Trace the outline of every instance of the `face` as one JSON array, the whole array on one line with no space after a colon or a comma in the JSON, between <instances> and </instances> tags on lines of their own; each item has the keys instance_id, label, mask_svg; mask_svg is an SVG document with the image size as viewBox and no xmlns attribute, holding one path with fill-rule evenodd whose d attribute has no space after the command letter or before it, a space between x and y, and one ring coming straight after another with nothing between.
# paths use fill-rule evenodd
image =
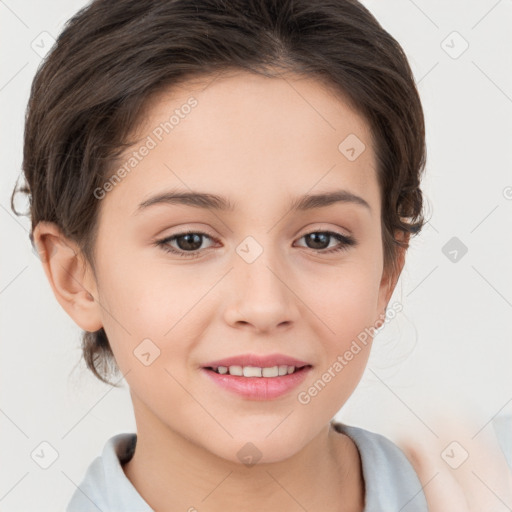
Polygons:
<instances>
[{"instance_id":1,"label":"face","mask_svg":"<svg viewBox=\"0 0 512 512\"><path fill-rule=\"evenodd\" d=\"M284 459L299 450L323 429L352 393L365 369L371 342L356 341L365 328L378 324L389 298L384 285L380 214L381 202L369 127L348 105L315 80L295 77L270 79L242 72L204 82L168 91L153 100L136 135L138 141L125 154L119 166L121 180L99 192L100 216L95 251L97 261L94 293L102 323L119 366L130 387L138 425L171 432L220 457L237 462L239 447L250 441L261 451L263 463ZM267 396L242 395L224 387L204 367L211 361L247 354L261 356L281 354L308 364L293 388ZM217 208L162 198L163 194L197 192L220 196L233 208ZM342 192L342 201L309 203L310 208L293 208L303 196Z\"/></svg>"}]
</instances>

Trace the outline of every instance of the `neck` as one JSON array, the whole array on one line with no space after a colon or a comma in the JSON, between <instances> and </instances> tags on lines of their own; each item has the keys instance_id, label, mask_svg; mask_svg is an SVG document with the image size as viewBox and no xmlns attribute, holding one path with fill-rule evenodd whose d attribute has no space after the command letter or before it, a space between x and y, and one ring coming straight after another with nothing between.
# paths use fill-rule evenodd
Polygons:
<instances>
[{"instance_id":1,"label":"neck","mask_svg":"<svg viewBox=\"0 0 512 512\"><path fill-rule=\"evenodd\" d=\"M358 451L351 439L326 425L307 445L286 460L249 466L224 459L197 445L160 423L137 422L137 443L134 455L123 467L124 472L139 493L155 512L171 510L207 510L211 512L237 510L252 512L264 510L296 511L301 509L326 512L363 511L364 489Z\"/></svg>"}]
</instances>

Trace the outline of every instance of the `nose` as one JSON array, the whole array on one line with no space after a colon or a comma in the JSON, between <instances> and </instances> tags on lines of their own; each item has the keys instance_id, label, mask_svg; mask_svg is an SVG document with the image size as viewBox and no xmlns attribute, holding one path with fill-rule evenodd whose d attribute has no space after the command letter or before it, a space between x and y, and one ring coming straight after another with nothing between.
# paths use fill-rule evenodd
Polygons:
<instances>
[{"instance_id":1,"label":"nose","mask_svg":"<svg viewBox=\"0 0 512 512\"><path fill-rule=\"evenodd\" d=\"M233 271L230 272L226 289L226 297L224 314L226 322L234 328L244 326L258 332L268 333L278 328L283 329L290 328L297 320L299 316L298 298L294 291L293 274L287 266L282 264L276 251L265 249L253 260L235 255Z\"/></svg>"}]
</instances>

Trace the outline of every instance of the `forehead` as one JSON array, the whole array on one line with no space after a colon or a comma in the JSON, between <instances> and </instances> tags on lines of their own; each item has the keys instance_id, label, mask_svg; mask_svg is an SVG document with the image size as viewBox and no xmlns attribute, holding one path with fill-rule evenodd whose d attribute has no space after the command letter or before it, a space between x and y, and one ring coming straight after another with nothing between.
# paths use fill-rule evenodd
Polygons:
<instances>
[{"instance_id":1,"label":"forehead","mask_svg":"<svg viewBox=\"0 0 512 512\"><path fill-rule=\"evenodd\" d=\"M140 200L166 188L202 190L229 197L238 204L243 197L248 202L248 194L261 200L291 198L310 193L344 187L374 203L379 201L371 130L365 120L337 93L314 78L294 75L272 78L241 71L222 75L203 77L160 92L148 101L138 126L132 137L136 142L122 154L115 165L122 166L145 146L150 147L136 163L110 196L116 195L134 206L134 195Z\"/></svg>"}]
</instances>

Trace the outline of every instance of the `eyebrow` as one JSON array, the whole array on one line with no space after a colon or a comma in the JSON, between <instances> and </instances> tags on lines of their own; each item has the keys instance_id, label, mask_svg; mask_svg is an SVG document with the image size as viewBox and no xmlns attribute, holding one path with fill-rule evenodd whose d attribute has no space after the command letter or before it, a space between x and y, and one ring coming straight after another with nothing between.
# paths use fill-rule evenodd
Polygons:
<instances>
[{"instance_id":1,"label":"eyebrow","mask_svg":"<svg viewBox=\"0 0 512 512\"><path fill-rule=\"evenodd\" d=\"M134 213L136 214L155 204L176 204L211 210L231 212L235 211L237 204L230 201L228 198L213 194L194 191L182 191L172 190L151 197L140 203L137 209ZM349 203L359 205L367 208L371 213L371 208L368 202L364 199L346 190L337 190L326 193L308 194L294 199L290 205L290 211L305 211L329 206L338 203Z\"/></svg>"}]
</instances>

